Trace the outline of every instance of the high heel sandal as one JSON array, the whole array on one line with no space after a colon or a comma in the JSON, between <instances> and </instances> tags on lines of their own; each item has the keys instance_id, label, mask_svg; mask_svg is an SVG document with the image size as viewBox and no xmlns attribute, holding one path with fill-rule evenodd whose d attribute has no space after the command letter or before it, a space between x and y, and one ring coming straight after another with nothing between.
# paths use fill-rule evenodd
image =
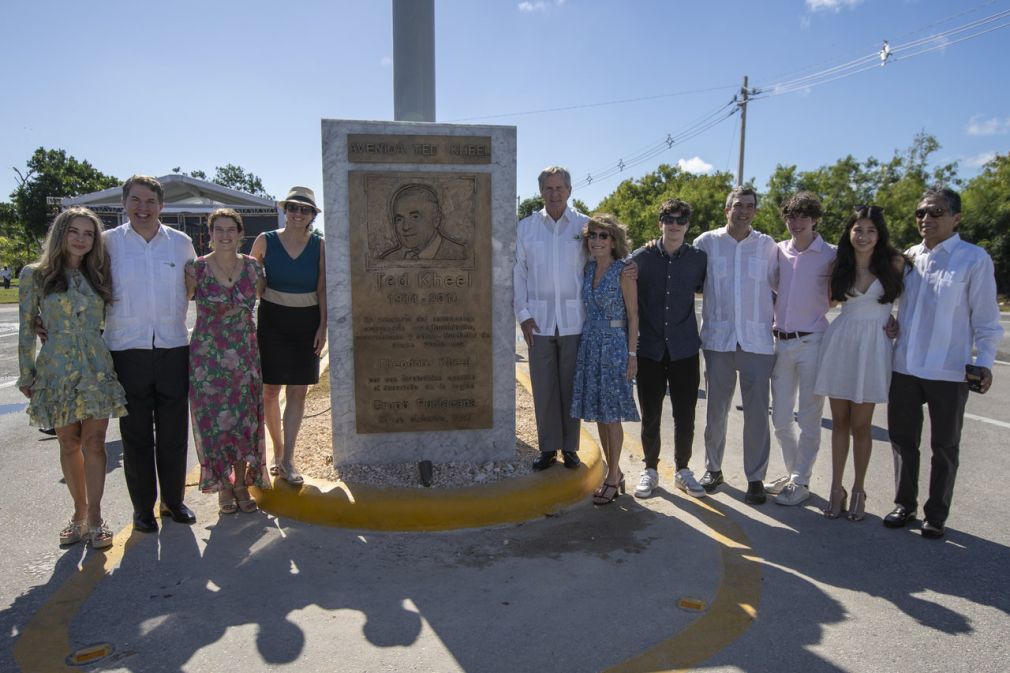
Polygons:
<instances>
[{"instance_id":1,"label":"high heel sandal","mask_svg":"<svg viewBox=\"0 0 1010 673\"><path fill-rule=\"evenodd\" d=\"M593 495L593 503L596 505L605 505L613 502L623 490L620 482L617 484L609 484L605 482Z\"/></svg>"},{"instance_id":2,"label":"high heel sandal","mask_svg":"<svg viewBox=\"0 0 1010 673\"><path fill-rule=\"evenodd\" d=\"M865 515L865 504L867 497L865 491L857 491L853 489L851 505L846 518L850 521L856 522L864 520Z\"/></svg>"},{"instance_id":3,"label":"high heel sandal","mask_svg":"<svg viewBox=\"0 0 1010 673\"><path fill-rule=\"evenodd\" d=\"M844 488L837 489L839 490L831 489L829 507L823 510L824 517L830 519L836 519L840 517L842 513L846 511L847 499L848 495Z\"/></svg>"},{"instance_id":4,"label":"high heel sandal","mask_svg":"<svg viewBox=\"0 0 1010 673\"><path fill-rule=\"evenodd\" d=\"M245 513L252 513L256 512L258 508L257 504L250 495L247 488L235 488L235 498L239 509Z\"/></svg>"}]
</instances>

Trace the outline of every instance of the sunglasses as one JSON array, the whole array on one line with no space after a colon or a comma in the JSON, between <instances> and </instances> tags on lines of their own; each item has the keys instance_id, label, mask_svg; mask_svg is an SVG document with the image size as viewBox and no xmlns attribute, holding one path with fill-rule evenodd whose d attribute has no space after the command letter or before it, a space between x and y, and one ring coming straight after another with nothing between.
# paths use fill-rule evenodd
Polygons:
<instances>
[{"instance_id":1,"label":"sunglasses","mask_svg":"<svg viewBox=\"0 0 1010 673\"><path fill-rule=\"evenodd\" d=\"M931 207L915 209L915 218L920 220L924 219L927 214L934 218L939 218L944 216L948 212L945 208L938 206L933 206Z\"/></svg>"},{"instance_id":2,"label":"sunglasses","mask_svg":"<svg viewBox=\"0 0 1010 673\"><path fill-rule=\"evenodd\" d=\"M612 237L608 232L605 231L601 232L588 232L587 237L590 240L597 240L595 239L603 240L607 240Z\"/></svg>"},{"instance_id":3,"label":"sunglasses","mask_svg":"<svg viewBox=\"0 0 1010 673\"><path fill-rule=\"evenodd\" d=\"M659 219L660 222L664 224L671 224L686 225L689 223L690 217L687 215L674 216L672 215L662 215Z\"/></svg>"},{"instance_id":4,"label":"sunglasses","mask_svg":"<svg viewBox=\"0 0 1010 673\"><path fill-rule=\"evenodd\" d=\"M307 215L315 213L315 209L310 206L305 206L289 203L285 204L285 211L292 213L298 213Z\"/></svg>"},{"instance_id":5,"label":"sunglasses","mask_svg":"<svg viewBox=\"0 0 1010 673\"><path fill-rule=\"evenodd\" d=\"M856 205L853 209L857 212L863 211L867 211L867 216L871 218L873 214L883 214L884 210L882 206L861 204L862 205Z\"/></svg>"}]
</instances>

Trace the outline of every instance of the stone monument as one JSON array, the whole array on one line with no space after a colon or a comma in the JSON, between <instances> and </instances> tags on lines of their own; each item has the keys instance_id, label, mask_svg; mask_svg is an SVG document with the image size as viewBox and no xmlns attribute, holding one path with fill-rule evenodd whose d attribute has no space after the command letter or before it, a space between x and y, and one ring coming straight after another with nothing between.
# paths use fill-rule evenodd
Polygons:
<instances>
[{"instance_id":1,"label":"stone monument","mask_svg":"<svg viewBox=\"0 0 1010 673\"><path fill-rule=\"evenodd\" d=\"M515 450L515 327L512 309L512 272L516 224L515 127L423 123L322 120L329 347L334 463L477 462L509 458Z\"/></svg>"}]
</instances>

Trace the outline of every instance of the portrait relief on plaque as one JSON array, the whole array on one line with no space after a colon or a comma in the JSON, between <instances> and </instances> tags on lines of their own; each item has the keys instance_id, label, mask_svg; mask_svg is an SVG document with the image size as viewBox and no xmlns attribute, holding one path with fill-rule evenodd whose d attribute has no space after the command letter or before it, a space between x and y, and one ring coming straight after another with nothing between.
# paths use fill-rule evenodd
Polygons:
<instances>
[{"instance_id":1,"label":"portrait relief on plaque","mask_svg":"<svg viewBox=\"0 0 1010 673\"><path fill-rule=\"evenodd\" d=\"M365 179L365 192L369 269L378 269L426 261L423 266L473 268L476 218L477 181L473 175L439 175L420 180L417 176L391 176L387 174L374 174Z\"/></svg>"},{"instance_id":2,"label":"portrait relief on plaque","mask_svg":"<svg viewBox=\"0 0 1010 673\"><path fill-rule=\"evenodd\" d=\"M358 433L445 431L491 428L493 424L492 339L491 183L487 173L348 171L351 294L355 391L355 428Z\"/></svg>"}]
</instances>

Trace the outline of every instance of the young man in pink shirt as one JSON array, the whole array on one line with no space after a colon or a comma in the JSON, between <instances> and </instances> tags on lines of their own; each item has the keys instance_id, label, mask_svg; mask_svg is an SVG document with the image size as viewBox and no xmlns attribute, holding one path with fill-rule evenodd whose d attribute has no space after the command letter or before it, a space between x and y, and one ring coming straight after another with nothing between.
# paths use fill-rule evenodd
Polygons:
<instances>
[{"instance_id":1,"label":"young man in pink shirt","mask_svg":"<svg viewBox=\"0 0 1010 673\"><path fill-rule=\"evenodd\" d=\"M794 195L783 204L781 212L790 234L790 239L778 243L779 286L774 308L775 364L771 377L772 417L775 434L782 450L786 473L764 486L767 492L775 495L776 504L791 506L798 505L810 497L809 482L820 444L821 431L820 422L825 398L814 393L821 339L828 326L826 315L829 308L829 283L836 250L815 231L823 212L818 195L803 191ZM794 407L797 411L794 422Z\"/></svg>"}]
</instances>

